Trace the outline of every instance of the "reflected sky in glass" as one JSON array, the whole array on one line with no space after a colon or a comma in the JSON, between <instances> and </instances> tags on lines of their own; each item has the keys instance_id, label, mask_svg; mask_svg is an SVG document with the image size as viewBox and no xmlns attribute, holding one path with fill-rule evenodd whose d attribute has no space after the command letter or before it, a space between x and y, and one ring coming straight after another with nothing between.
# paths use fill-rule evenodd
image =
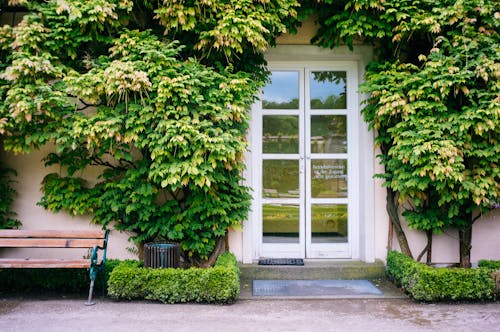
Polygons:
<instances>
[{"instance_id":1,"label":"reflected sky in glass","mask_svg":"<svg viewBox=\"0 0 500 332\"><path fill-rule=\"evenodd\" d=\"M299 71L273 71L270 76L270 81L263 89L262 97L263 109L299 109Z\"/></svg>"},{"instance_id":2,"label":"reflected sky in glass","mask_svg":"<svg viewBox=\"0 0 500 332\"><path fill-rule=\"evenodd\" d=\"M347 109L346 100L346 72L340 71L314 71L310 73L310 105L311 109Z\"/></svg>"}]
</instances>

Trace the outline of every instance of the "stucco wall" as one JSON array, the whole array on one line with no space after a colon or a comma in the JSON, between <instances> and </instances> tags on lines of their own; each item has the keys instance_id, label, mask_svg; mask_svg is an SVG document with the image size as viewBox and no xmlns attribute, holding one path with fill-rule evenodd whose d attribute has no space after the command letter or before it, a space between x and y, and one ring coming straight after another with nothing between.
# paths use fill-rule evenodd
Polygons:
<instances>
[{"instance_id":1,"label":"stucco wall","mask_svg":"<svg viewBox=\"0 0 500 332\"><path fill-rule=\"evenodd\" d=\"M13 208L17 213L17 217L22 223L22 229L52 229L57 230L80 229L100 229L100 226L90 224L91 217L87 216L79 216L75 217L64 212L52 213L37 205L41 197L41 193L40 189L42 180L46 174L60 171L57 166L45 168L41 159L51 150L50 147L46 147L40 151L36 151L27 155L14 155L10 153L6 153L2 151L1 158L8 167L15 169L18 175L14 186L18 194L15 200ZM34 250L26 249L9 249L9 255L13 255L17 257L75 257L75 252L81 252L82 255L86 255L86 250L74 249L38 249ZM132 243L127 241L128 235L115 231L111 231L108 247L108 257L124 259L135 257L126 248L136 248ZM81 176L90 179L95 179L95 173L91 170Z\"/></svg>"},{"instance_id":2,"label":"stucco wall","mask_svg":"<svg viewBox=\"0 0 500 332\"><path fill-rule=\"evenodd\" d=\"M496 209L486 214L473 225L472 239L471 260L473 264L482 259L487 259L500 260L500 209ZM433 236L432 261L438 263L455 263L459 261L459 249L458 232L454 229L447 229L442 234ZM418 256L425 247L426 243L426 238L424 233L408 229L405 224L404 228L414 257ZM393 238L393 248L398 250L399 246L395 237ZM421 259L425 261L426 255Z\"/></svg>"}]
</instances>

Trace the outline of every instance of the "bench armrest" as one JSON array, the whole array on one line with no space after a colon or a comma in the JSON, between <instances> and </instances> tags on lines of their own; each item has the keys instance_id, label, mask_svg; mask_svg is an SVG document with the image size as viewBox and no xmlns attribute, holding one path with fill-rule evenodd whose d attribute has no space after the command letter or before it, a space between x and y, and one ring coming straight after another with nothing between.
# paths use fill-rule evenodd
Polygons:
<instances>
[{"instance_id":1,"label":"bench armrest","mask_svg":"<svg viewBox=\"0 0 500 332\"><path fill-rule=\"evenodd\" d=\"M91 280L95 280L96 277L99 270L104 268L106 261L107 244L108 240L109 230L106 230L104 243L102 247L100 246L94 246L92 249L90 257L91 264L90 269L90 276ZM98 253L99 249L103 250L101 264L98 264Z\"/></svg>"}]
</instances>

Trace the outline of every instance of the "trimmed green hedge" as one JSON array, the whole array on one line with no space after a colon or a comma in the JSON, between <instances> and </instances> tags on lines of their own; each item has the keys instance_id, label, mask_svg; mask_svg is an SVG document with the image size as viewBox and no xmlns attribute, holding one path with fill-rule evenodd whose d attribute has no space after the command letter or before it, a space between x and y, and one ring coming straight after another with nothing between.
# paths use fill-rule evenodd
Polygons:
<instances>
[{"instance_id":1,"label":"trimmed green hedge","mask_svg":"<svg viewBox=\"0 0 500 332\"><path fill-rule=\"evenodd\" d=\"M459 268L434 268L415 261L403 254L395 251L390 251L387 256L387 274L397 285L401 287L412 297L417 300L428 301L491 300L495 299L495 286L492 276L492 269L483 267L467 269Z\"/></svg>"},{"instance_id":2,"label":"trimmed green hedge","mask_svg":"<svg viewBox=\"0 0 500 332\"><path fill-rule=\"evenodd\" d=\"M240 272L234 255L230 253L223 253L218 259L214 267L210 268L200 268L178 269L170 268L154 269L142 267L140 262L125 262L116 267L111 274L108 283L108 294L115 299L146 299L160 301L164 303L195 302L218 303L225 304L234 302L238 298L240 290L239 276Z\"/></svg>"},{"instance_id":3,"label":"trimmed green hedge","mask_svg":"<svg viewBox=\"0 0 500 332\"><path fill-rule=\"evenodd\" d=\"M51 291L66 293L73 293L88 292L90 280L88 269L0 269L0 291L5 292L37 293ZM110 273L121 261L112 259L106 261L104 278L99 274L96 280L95 290L97 294L107 282Z\"/></svg>"},{"instance_id":4,"label":"trimmed green hedge","mask_svg":"<svg viewBox=\"0 0 500 332\"><path fill-rule=\"evenodd\" d=\"M494 270L500 270L500 260L481 260L478 262L478 266L484 268L488 268Z\"/></svg>"}]
</instances>

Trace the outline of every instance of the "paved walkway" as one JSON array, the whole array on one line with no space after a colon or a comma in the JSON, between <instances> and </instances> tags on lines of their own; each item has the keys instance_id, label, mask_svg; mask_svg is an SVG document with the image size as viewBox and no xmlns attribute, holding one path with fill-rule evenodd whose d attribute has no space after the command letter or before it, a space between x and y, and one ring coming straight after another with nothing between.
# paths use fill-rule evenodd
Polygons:
<instances>
[{"instance_id":1,"label":"paved walkway","mask_svg":"<svg viewBox=\"0 0 500 332\"><path fill-rule=\"evenodd\" d=\"M116 302L98 299L96 305L87 307L82 299L52 299L0 298L0 331L34 331L38 332L79 331L104 331L108 332L147 331L260 331L405 331L500 331L500 303L474 304L422 304L406 299L343 299L315 300L240 300L235 304L226 306L216 305L190 304L168 305L141 301L135 302Z\"/></svg>"}]
</instances>

